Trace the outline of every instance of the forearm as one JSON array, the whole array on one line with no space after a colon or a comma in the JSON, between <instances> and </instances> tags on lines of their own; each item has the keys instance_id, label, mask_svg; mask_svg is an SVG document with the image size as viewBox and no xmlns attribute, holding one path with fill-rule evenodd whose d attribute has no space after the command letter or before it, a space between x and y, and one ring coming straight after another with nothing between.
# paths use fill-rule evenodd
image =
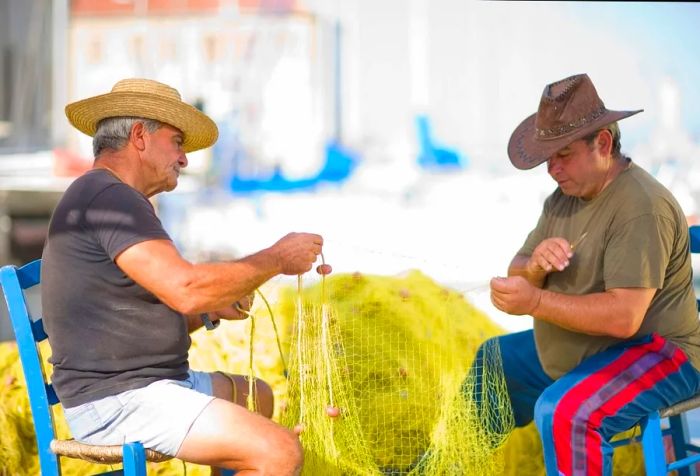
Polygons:
<instances>
[{"instance_id":1,"label":"forearm","mask_svg":"<svg viewBox=\"0 0 700 476\"><path fill-rule=\"evenodd\" d=\"M198 316L202 313L229 306L234 302L250 294L266 281L280 273L274 254L266 250L257 253L233 262L193 264L187 272L183 273L177 286L180 290L179 294L183 300L177 304L185 314Z\"/></svg>"},{"instance_id":2,"label":"forearm","mask_svg":"<svg viewBox=\"0 0 700 476\"><path fill-rule=\"evenodd\" d=\"M639 328L644 315L613 292L602 292L584 295L569 295L541 289L541 296L538 304L532 312L532 317L558 326L573 331L591 335L610 336L624 339L633 336Z\"/></svg>"},{"instance_id":3,"label":"forearm","mask_svg":"<svg viewBox=\"0 0 700 476\"><path fill-rule=\"evenodd\" d=\"M538 288L542 288L544 284L547 273L544 271L534 272L528 269L528 263L531 257L524 255L516 255L511 262L508 269L508 276L523 276L529 283Z\"/></svg>"},{"instance_id":4,"label":"forearm","mask_svg":"<svg viewBox=\"0 0 700 476\"><path fill-rule=\"evenodd\" d=\"M293 275L308 272L322 248L322 236L306 233L290 233L270 247L242 259L230 262L193 264L183 258L170 240L149 240L138 243L128 248L115 258L116 264L132 279L141 286L152 293L165 304L181 314L195 315L228 307L251 293L269 279L279 274Z\"/></svg>"}]
</instances>

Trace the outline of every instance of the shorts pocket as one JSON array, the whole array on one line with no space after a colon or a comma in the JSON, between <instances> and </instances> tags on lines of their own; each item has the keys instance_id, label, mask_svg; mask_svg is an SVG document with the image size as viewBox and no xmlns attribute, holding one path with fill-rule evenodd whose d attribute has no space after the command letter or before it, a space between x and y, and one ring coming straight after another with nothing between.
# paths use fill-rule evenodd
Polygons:
<instances>
[{"instance_id":1,"label":"shorts pocket","mask_svg":"<svg viewBox=\"0 0 700 476\"><path fill-rule=\"evenodd\" d=\"M122 444L124 438L121 433L112 429L118 422L122 413L122 407L119 401L116 397L107 397L97 401L84 404L77 407L63 409L73 438L82 442L101 445Z\"/></svg>"}]
</instances>

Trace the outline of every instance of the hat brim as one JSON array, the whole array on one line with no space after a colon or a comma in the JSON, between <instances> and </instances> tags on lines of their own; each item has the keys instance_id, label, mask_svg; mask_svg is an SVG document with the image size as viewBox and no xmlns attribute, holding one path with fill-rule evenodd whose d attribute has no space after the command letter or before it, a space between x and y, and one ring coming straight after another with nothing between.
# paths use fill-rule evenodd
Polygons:
<instances>
[{"instance_id":1,"label":"hat brim","mask_svg":"<svg viewBox=\"0 0 700 476\"><path fill-rule=\"evenodd\" d=\"M521 122L511 135L508 145L508 155L513 165L518 169L525 170L533 168L548 160L554 153L575 141L612 123L644 111L641 109L633 111L617 111L607 110L599 117L585 126L577 129L568 134L560 136L554 139L536 139L535 126L536 113L531 115Z\"/></svg>"},{"instance_id":2,"label":"hat brim","mask_svg":"<svg viewBox=\"0 0 700 476\"><path fill-rule=\"evenodd\" d=\"M184 152L191 152L208 147L215 143L218 137L218 129L215 123L206 115L194 107L181 101L147 93L126 91L124 92L112 92L78 101L67 105L65 111L68 120L75 128L90 136L94 136L100 120L110 117L141 117L160 121L180 130L184 134L183 148Z\"/></svg>"}]
</instances>

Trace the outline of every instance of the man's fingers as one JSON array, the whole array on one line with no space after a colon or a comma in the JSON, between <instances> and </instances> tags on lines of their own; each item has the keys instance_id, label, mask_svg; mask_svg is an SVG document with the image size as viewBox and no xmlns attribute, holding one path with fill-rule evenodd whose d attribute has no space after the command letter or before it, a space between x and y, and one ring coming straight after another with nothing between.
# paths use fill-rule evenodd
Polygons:
<instances>
[{"instance_id":1,"label":"man's fingers","mask_svg":"<svg viewBox=\"0 0 700 476\"><path fill-rule=\"evenodd\" d=\"M552 270L552 266L548 260L541 254L538 254L535 259L537 265L542 269L548 272Z\"/></svg>"},{"instance_id":2,"label":"man's fingers","mask_svg":"<svg viewBox=\"0 0 700 476\"><path fill-rule=\"evenodd\" d=\"M498 309L502 311L505 311L505 301L499 296L493 293L491 295L491 301L494 306Z\"/></svg>"},{"instance_id":3,"label":"man's fingers","mask_svg":"<svg viewBox=\"0 0 700 476\"><path fill-rule=\"evenodd\" d=\"M551 271L552 268L556 268L560 271L564 269L569 263L568 259L568 255L563 252L558 246L550 248L546 248L542 250L541 257L544 264L542 267L548 271Z\"/></svg>"},{"instance_id":4,"label":"man's fingers","mask_svg":"<svg viewBox=\"0 0 700 476\"><path fill-rule=\"evenodd\" d=\"M553 267L561 271L568 265L568 259L562 256L559 249L555 250L557 251L548 250L547 255L547 259L551 267Z\"/></svg>"},{"instance_id":5,"label":"man's fingers","mask_svg":"<svg viewBox=\"0 0 700 476\"><path fill-rule=\"evenodd\" d=\"M517 292L517 288L515 284L514 278L497 277L492 279L490 283L491 285L492 294L501 295L511 294L512 293Z\"/></svg>"}]
</instances>

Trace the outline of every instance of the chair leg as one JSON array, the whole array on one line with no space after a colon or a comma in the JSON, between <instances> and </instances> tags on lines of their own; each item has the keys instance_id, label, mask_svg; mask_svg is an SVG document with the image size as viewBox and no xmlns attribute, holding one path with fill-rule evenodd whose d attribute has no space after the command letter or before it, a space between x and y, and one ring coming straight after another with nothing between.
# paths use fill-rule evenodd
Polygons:
<instances>
[{"instance_id":1,"label":"chair leg","mask_svg":"<svg viewBox=\"0 0 700 476\"><path fill-rule=\"evenodd\" d=\"M142 444L138 442L134 442L130 443L123 444L123 462L124 476L146 476L146 463L145 452Z\"/></svg>"},{"instance_id":2,"label":"chair leg","mask_svg":"<svg viewBox=\"0 0 700 476\"><path fill-rule=\"evenodd\" d=\"M641 430L642 432L641 439L645 465L646 476L665 476L667 472L666 469L666 463L664 451L661 427L661 420L658 412L655 412L650 415L641 421Z\"/></svg>"},{"instance_id":3,"label":"chair leg","mask_svg":"<svg viewBox=\"0 0 700 476\"><path fill-rule=\"evenodd\" d=\"M686 445L688 442L688 435L689 435L687 422L685 414L681 414L675 416L669 417L674 453L675 460L677 461L688 456ZM689 467L679 468L678 470L678 476L696 476L695 466L694 464Z\"/></svg>"}]
</instances>

